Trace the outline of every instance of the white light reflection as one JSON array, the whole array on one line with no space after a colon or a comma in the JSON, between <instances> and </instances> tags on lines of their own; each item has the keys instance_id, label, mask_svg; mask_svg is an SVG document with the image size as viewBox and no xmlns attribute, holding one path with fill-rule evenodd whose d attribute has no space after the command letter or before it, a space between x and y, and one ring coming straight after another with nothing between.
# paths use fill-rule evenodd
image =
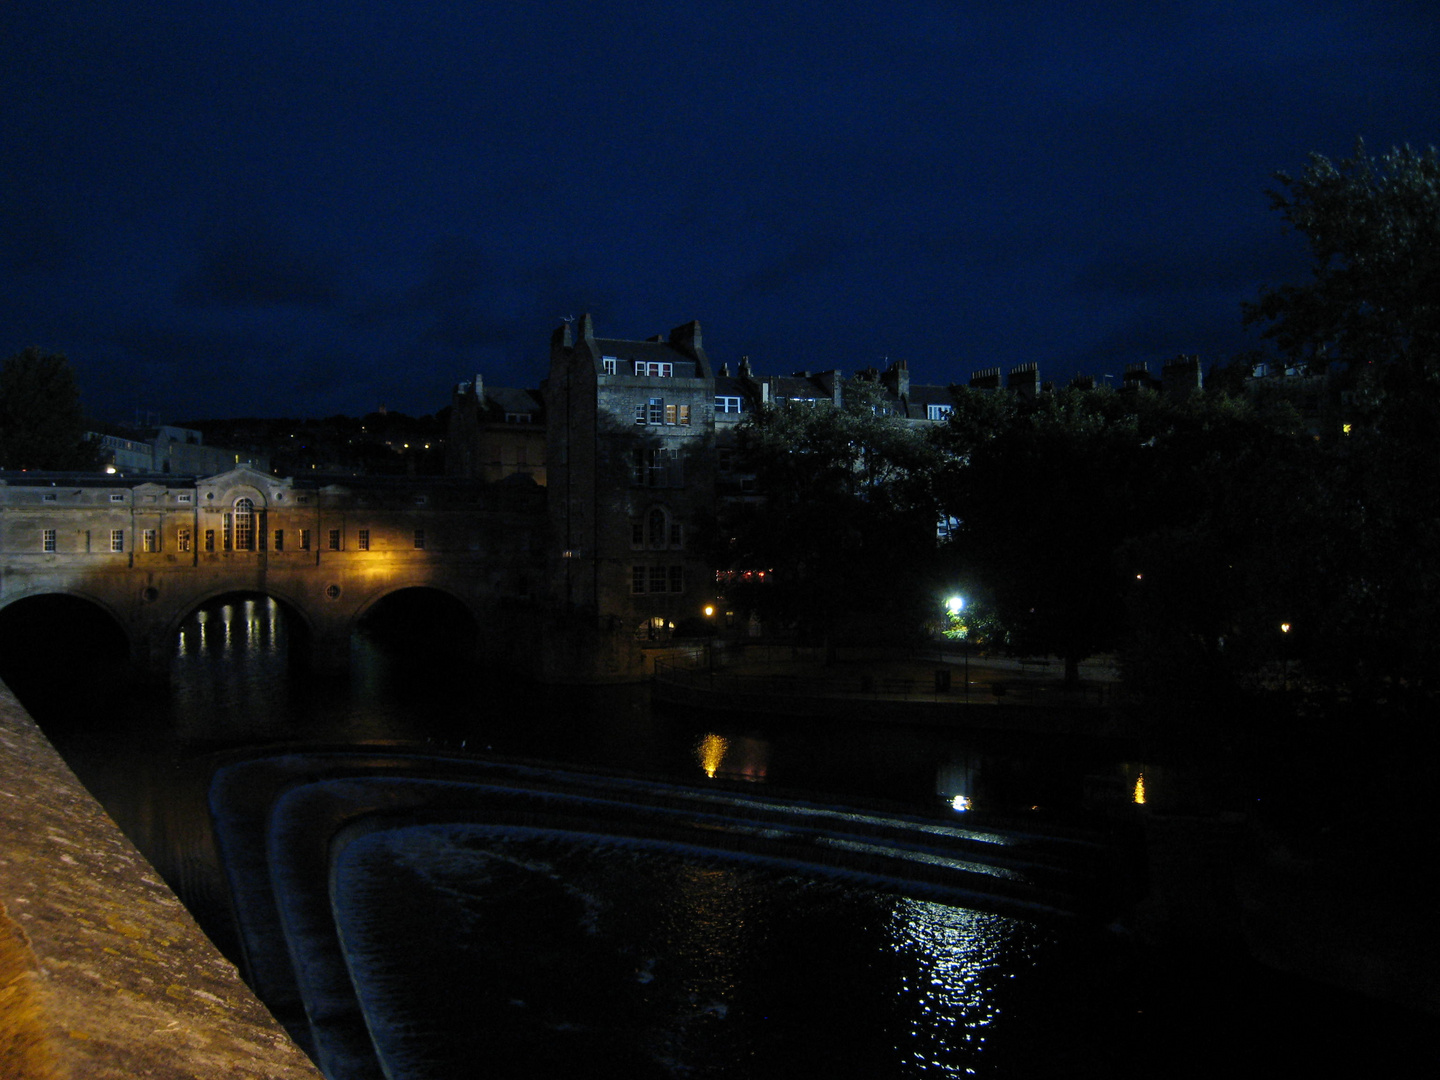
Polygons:
<instances>
[{"instance_id":1,"label":"white light reflection","mask_svg":"<svg viewBox=\"0 0 1440 1080\"><path fill-rule=\"evenodd\" d=\"M1024 932L1025 924L1003 916L909 898L898 899L892 912L890 934L893 950L915 962L913 973L907 976L901 993L911 1029L898 1047L910 1068L958 1076L975 1073L976 1055L985 1049L986 1031L1001 1013L991 994L992 973L1002 964L1002 952Z\"/></svg>"}]
</instances>

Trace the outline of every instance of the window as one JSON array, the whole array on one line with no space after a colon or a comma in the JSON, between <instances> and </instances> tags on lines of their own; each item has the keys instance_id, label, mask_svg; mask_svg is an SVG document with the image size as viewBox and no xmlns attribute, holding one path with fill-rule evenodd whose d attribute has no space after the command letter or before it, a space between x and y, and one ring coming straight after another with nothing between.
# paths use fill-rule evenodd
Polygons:
<instances>
[{"instance_id":1,"label":"window","mask_svg":"<svg viewBox=\"0 0 1440 1080\"><path fill-rule=\"evenodd\" d=\"M274 534L273 548L277 552L282 552L284 549L284 529L275 529Z\"/></svg>"},{"instance_id":2,"label":"window","mask_svg":"<svg viewBox=\"0 0 1440 1080\"><path fill-rule=\"evenodd\" d=\"M370 550L370 529L359 529L357 535L357 548L361 551L366 551Z\"/></svg>"},{"instance_id":3,"label":"window","mask_svg":"<svg viewBox=\"0 0 1440 1080\"><path fill-rule=\"evenodd\" d=\"M634 367L634 374L638 376L655 377L672 377L674 372L674 365L670 362L650 362L636 361Z\"/></svg>"},{"instance_id":4,"label":"window","mask_svg":"<svg viewBox=\"0 0 1440 1080\"><path fill-rule=\"evenodd\" d=\"M124 502L124 495L120 493L112 493L109 498L111 503L120 503Z\"/></svg>"},{"instance_id":5,"label":"window","mask_svg":"<svg viewBox=\"0 0 1440 1080\"><path fill-rule=\"evenodd\" d=\"M153 528L148 528L143 530L142 535L142 551L149 553L153 553L159 550L158 537L158 530Z\"/></svg>"},{"instance_id":6,"label":"window","mask_svg":"<svg viewBox=\"0 0 1440 1080\"><path fill-rule=\"evenodd\" d=\"M299 549L303 551L309 551L311 547L311 534L309 529L303 528L299 530Z\"/></svg>"},{"instance_id":7,"label":"window","mask_svg":"<svg viewBox=\"0 0 1440 1080\"><path fill-rule=\"evenodd\" d=\"M632 523L632 534L631 545L632 549L643 549L645 542L645 528L642 520L634 520Z\"/></svg>"},{"instance_id":8,"label":"window","mask_svg":"<svg viewBox=\"0 0 1440 1080\"><path fill-rule=\"evenodd\" d=\"M717 413L738 413L742 411L741 406L741 398L738 396L717 396L715 399L715 409Z\"/></svg>"},{"instance_id":9,"label":"window","mask_svg":"<svg viewBox=\"0 0 1440 1080\"><path fill-rule=\"evenodd\" d=\"M57 531L54 529L44 529L42 532L42 551L50 553L56 552L57 548Z\"/></svg>"},{"instance_id":10,"label":"window","mask_svg":"<svg viewBox=\"0 0 1440 1080\"><path fill-rule=\"evenodd\" d=\"M124 544L124 529L112 529L110 532L110 550L117 553L125 551Z\"/></svg>"},{"instance_id":11,"label":"window","mask_svg":"<svg viewBox=\"0 0 1440 1080\"><path fill-rule=\"evenodd\" d=\"M654 488L670 488L683 486L683 460L678 449L660 448L654 449L636 448L632 462L632 481L635 485Z\"/></svg>"},{"instance_id":12,"label":"window","mask_svg":"<svg viewBox=\"0 0 1440 1080\"><path fill-rule=\"evenodd\" d=\"M718 470L723 473L728 473L733 471L735 466L735 453L733 448L722 447L717 449L716 453Z\"/></svg>"},{"instance_id":13,"label":"window","mask_svg":"<svg viewBox=\"0 0 1440 1080\"><path fill-rule=\"evenodd\" d=\"M414 532L414 548L417 550L425 550L426 546L426 537L425 530L417 528Z\"/></svg>"},{"instance_id":14,"label":"window","mask_svg":"<svg viewBox=\"0 0 1440 1080\"><path fill-rule=\"evenodd\" d=\"M683 547L683 528L681 524L672 520L669 526L669 545L673 548L679 548Z\"/></svg>"},{"instance_id":15,"label":"window","mask_svg":"<svg viewBox=\"0 0 1440 1080\"><path fill-rule=\"evenodd\" d=\"M648 402L648 412L647 419L649 424L656 425L661 425L664 421L664 403L662 398L650 398Z\"/></svg>"},{"instance_id":16,"label":"window","mask_svg":"<svg viewBox=\"0 0 1440 1080\"><path fill-rule=\"evenodd\" d=\"M533 422L533 414L527 413L522 413L506 412L504 421L508 424L529 424Z\"/></svg>"},{"instance_id":17,"label":"window","mask_svg":"<svg viewBox=\"0 0 1440 1080\"><path fill-rule=\"evenodd\" d=\"M177 496L177 502L184 504L188 504L193 502L193 493L179 493Z\"/></svg>"},{"instance_id":18,"label":"window","mask_svg":"<svg viewBox=\"0 0 1440 1080\"><path fill-rule=\"evenodd\" d=\"M190 527L178 527L176 533L176 545L178 552L187 553L191 550L192 533Z\"/></svg>"},{"instance_id":19,"label":"window","mask_svg":"<svg viewBox=\"0 0 1440 1080\"><path fill-rule=\"evenodd\" d=\"M341 530L337 529L331 529L328 533L328 549L332 551L337 551L341 550Z\"/></svg>"},{"instance_id":20,"label":"window","mask_svg":"<svg viewBox=\"0 0 1440 1080\"><path fill-rule=\"evenodd\" d=\"M618 358L614 356L602 356L601 360L602 364L602 372L606 375L613 375L617 374L618 362Z\"/></svg>"},{"instance_id":21,"label":"window","mask_svg":"<svg viewBox=\"0 0 1440 1080\"><path fill-rule=\"evenodd\" d=\"M42 497L42 501L47 502L53 502L57 501L57 497L56 493L51 492L49 493L44 493Z\"/></svg>"},{"instance_id":22,"label":"window","mask_svg":"<svg viewBox=\"0 0 1440 1080\"><path fill-rule=\"evenodd\" d=\"M215 531L212 529L207 529L204 534L204 550L207 552L215 552Z\"/></svg>"},{"instance_id":23,"label":"window","mask_svg":"<svg viewBox=\"0 0 1440 1080\"><path fill-rule=\"evenodd\" d=\"M949 405L939 404L932 404L927 407L927 418L932 421L943 421L947 419L953 411L953 407Z\"/></svg>"},{"instance_id":24,"label":"window","mask_svg":"<svg viewBox=\"0 0 1440 1080\"><path fill-rule=\"evenodd\" d=\"M678 424L682 426L688 426L690 422L691 407L687 404L678 405Z\"/></svg>"},{"instance_id":25,"label":"window","mask_svg":"<svg viewBox=\"0 0 1440 1080\"><path fill-rule=\"evenodd\" d=\"M248 550L254 549L254 538L255 518L253 501L246 496L235 501L233 522L234 550Z\"/></svg>"},{"instance_id":26,"label":"window","mask_svg":"<svg viewBox=\"0 0 1440 1080\"><path fill-rule=\"evenodd\" d=\"M652 508L648 516L648 528L649 544L651 548L662 549L666 547L668 540L668 515L663 508Z\"/></svg>"},{"instance_id":27,"label":"window","mask_svg":"<svg viewBox=\"0 0 1440 1080\"><path fill-rule=\"evenodd\" d=\"M682 565L658 565L648 566L632 566L632 594L638 595L647 594L679 593L684 591L684 569Z\"/></svg>"}]
</instances>

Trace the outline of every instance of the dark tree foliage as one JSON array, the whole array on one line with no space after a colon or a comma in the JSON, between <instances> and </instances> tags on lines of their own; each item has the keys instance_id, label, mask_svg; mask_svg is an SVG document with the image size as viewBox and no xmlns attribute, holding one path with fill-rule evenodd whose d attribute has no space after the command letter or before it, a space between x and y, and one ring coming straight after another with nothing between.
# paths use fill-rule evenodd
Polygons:
<instances>
[{"instance_id":1,"label":"dark tree foliage","mask_svg":"<svg viewBox=\"0 0 1440 1080\"><path fill-rule=\"evenodd\" d=\"M99 463L97 447L85 439L86 425L74 372L64 354L42 352L39 348L30 347L6 360L0 371L0 469L73 470L93 468Z\"/></svg>"},{"instance_id":2,"label":"dark tree foliage","mask_svg":"<svg viewBox=\"0 0 1440 1080\"><path fill-rule=\"evenodd\" d=\"M1405 147L1373 160L1360 145L1353 157L1335 164L1317 155L1297 179L1282 175L1273 204L1309 244L1314 264L1310 282L1267 290L1246 311L1247 320L1261 323L1289 362L1324 371L1342 394L1344 429L1323 431L1314 474L1297 478L1290 540L1291 564L1304 568L1304 580L1290 582L1308 621L1295 623L1293 650L1311 684L1330 686L1355 700L1386 701L1421 712L1433 702L1440 680L1440 493L1434 479L1440 472L1440 158L1433 147L1421 154Z\"/></svg>"},{"instance_id":3,"label":"dark tree foliage","mask_svg":"<svg viewBox=\"0 0 1440 1080\"><path fill-rule=\"evenodd\" d=\"M1263 662L1279 620L1247 581L1255 556L1269 562L1270 539L1281 529L1273 499L1252 498L1259 478L1278 468L1290 448L1304 452L1296 414L1282 404L1266 409L1217 391L1174 400L1146 391L1070 388L1024 400L996 392L959 390L947 441L968 448L944 481L945 506L962 523L952 547L1004 631L1001 642L1013 652L1056 654L1065 660L1067 680L1077 679L1079 661L1098 652L1120 650L1132 683L1150 689L1226 685L1230 668Z\"/></svg>"},{"instance_id":4,"label":"dark tree foliage","mask_svg":"<svg viewBox=\"0 0 1440 1080\"><path fill-rule=\"evenodd\" d=\"M934 488L938 459L929 428L887 414L884 397L869 382L847 382L842 408L793 403L765 407L748 417L739 429L738 467L755 475L761 501L731 504L722 511L710 545L710 558L720 569L766 571L765 581L737 582L730 591L733 602L772 621L793 626L806 638L834 643L861 640L898 640L917 632L934 599L937 504Z\"/></svg>"},{"instance_id":5,"label":"dark tree foliage","mask_svg":"<svg viewBox=\"0 0 1440 1080\"><path fill-rule=\"evenodd\" d=\"M1360 143L1352 157L1336 163L1316 154L1300 177L1275 174L1281 190L1270 192L1273 207L1306 239L1313 258L1313 277L1308 283L1264 289L1258 301L1245 307L1246 322L1268 324L1265 333L1291 362L1322 368L1337 360L1349 370L1361 392L1381 391L1388 386L1404 390L1440 381L1440 158L1433 147L1422 154L1405 147L1373 160Z\"/></svg>"},{"instance_id":6,"label":"dark tree foliage","mask_svg":"<svg viewBox=\"0 0 1440 1080\"><path fill-rule=\"evenodd\" d=\"M1065 659L1067 678L1074 680L1080 659L1116 645L1124 625L1124 569L1116 562L1116 551L1133 524L1140 437L1137 419L1118 394L1105 390L1065 390L1028 400L997 392L959 389L947 439L962 465L949 473L945 485L946 509L961 525L953 543L957 560L980 583L981 599L1006 629L1005 645L1021 653L1055 653Z\"/></svg>"}]
</instances>

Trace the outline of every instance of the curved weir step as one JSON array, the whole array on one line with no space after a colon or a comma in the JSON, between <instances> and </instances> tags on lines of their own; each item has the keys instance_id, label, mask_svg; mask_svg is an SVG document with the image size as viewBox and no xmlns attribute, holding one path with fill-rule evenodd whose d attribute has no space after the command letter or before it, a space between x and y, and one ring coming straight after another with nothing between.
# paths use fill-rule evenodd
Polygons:
<instances>
[{"instance_id":1,"label":"curved weir step","mask_svg":"<svg viewBox=\"0 0 1440 1080\"><path fill-rule=\"evenodd\" d=\"M346 907L351 853L386 847L396 837L421 845L440 836L504 862L503 851L533 848L584 861L601 850L619 864L658 857L687 865L761 868L774 879L815 881L1049 924L1104 924L1123 905L1128 886L1115 850L1093 837L1020 829L961 826L939 819L557 769L529 764L394 753L321 751L242 759L217 770L210 799L222 858L231 885L247 974L256 992L333 1078L381 1077L376 1032L388 1026L355 977L356 957L347 944L344 924L366 924Z\"/></svg>"}]
</instances>

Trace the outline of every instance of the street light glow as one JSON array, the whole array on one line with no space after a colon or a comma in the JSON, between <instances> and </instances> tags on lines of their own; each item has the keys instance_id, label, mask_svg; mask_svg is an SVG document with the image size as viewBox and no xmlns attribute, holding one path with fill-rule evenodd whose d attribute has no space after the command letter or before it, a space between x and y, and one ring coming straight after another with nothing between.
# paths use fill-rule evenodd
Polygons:
<instances>
[{"instance_id":1,"label":"street light glow","mask_svg":"<svg viewBox=\"0 0 1440 1080\"><path fill-rule=\"evenodd\" d=\"M958 614L963 610L965 601L962 596L956 595L949 597L946 601L946 607L949 614L953 616Z\"/></svg>"}]
</instances>

